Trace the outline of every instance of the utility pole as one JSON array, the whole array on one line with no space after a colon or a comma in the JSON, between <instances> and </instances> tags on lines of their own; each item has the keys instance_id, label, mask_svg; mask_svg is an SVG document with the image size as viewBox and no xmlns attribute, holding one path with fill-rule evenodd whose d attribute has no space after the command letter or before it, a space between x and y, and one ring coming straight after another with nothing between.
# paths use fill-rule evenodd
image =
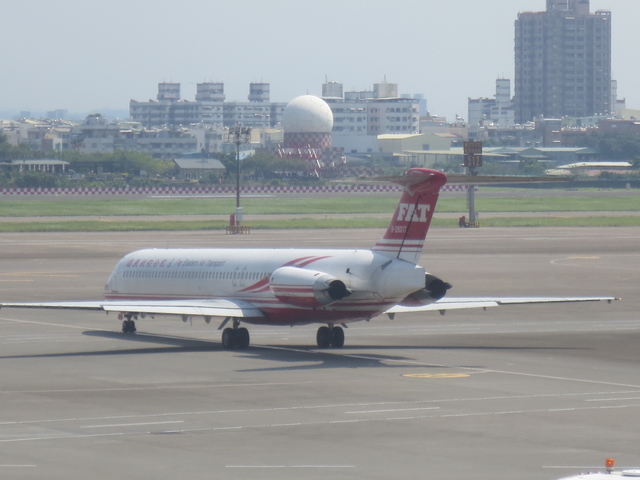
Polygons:
<instances>
[{"instance_id":1,"label":"utility pole","mask_svg":"<svg viewBox=\"0 0 640 480\"><path fill-rule=\"evenodd\" d=\"M227 143L234 143L236 146L236 210L235 217L236 225L239 226L242 221L243 212L240 203L240 145L242 144L249 143L251 138L251 127L242 127L239 122L235 127L229 127L227 138Z\"/></svg>"}]
</instances>

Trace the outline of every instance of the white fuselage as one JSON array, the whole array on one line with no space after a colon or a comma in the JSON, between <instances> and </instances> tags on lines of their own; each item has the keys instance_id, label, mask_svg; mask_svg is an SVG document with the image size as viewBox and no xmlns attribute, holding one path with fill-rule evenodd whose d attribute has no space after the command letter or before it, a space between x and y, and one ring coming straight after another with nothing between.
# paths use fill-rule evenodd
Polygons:
<instances>
[{"instance_id":1,"label":"white fuselage","mask_svg":"<svg viewBox=\"0 0 640 480\"><path fill-rule=\"evenodd\" d=\"M344 323L372 318L425 286L425 272L423 268L408 262L396 259L382 253L365 250L256 249L148 249L130 253L119 262L112 273L105 288L105 298L112 300L234 299L250 302L266 314L265 318L243 319L248 323L289 324L320 323ZM344 284L350 293L346 298L326 304L318 304L313 295L317 286L309 283L319 278L316 284L329 277ZM279 272L300 274L302 282L279 283Z\"/></svg>"}]
</instances>

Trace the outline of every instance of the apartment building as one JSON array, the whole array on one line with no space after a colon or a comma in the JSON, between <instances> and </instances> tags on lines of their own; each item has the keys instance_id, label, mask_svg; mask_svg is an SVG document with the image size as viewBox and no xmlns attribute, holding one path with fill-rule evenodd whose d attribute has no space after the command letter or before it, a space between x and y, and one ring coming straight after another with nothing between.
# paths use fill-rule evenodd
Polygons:
<instances>
[{"instance_id":1,"label":"apartment building","mask_svg":"<svg viewBox=\"0 0 640 480\"><path fill-rule=\"evenodd\" d=\"M524 12L519 14L515 24L515 106L517 123L525 123L537 117L560 118L567 116L578 117L611 113L611 12L602 10L590 13L590 0L547 0L547 9L543 12Z\"/></svg>"},{"instance_id":2,"label":"apartment building","mask_svg":"<svg viewBox=\"0 0 640 480\"><path fill-rule=\"evenodd\" d=\"M414 134L419 132L419 98L405 97L398 96L398 85L394 83L376 83L371 91L358 91L344 92L342 84L335 82L322 84L322 97L331 108L334 118L334 127L332 132L334 136L349 135L377 135L394 133L405 134Z\"/></svg>"},{"instance_id":3,"label":"apartment building","mask_svg":"<svg viewBox=\"0 0 640 480\"><path fill-rule=\"evenodd\" d=\"M180 83L158 83L158 92L156 100L151 99L146 102L130 100L130 117L132 121L139 122L144 128L154 128L188 126L194 124L205 124L214 127L229 127L241 122L243 126L254 128L273 128L281 123L283 110L287 103L270 102L270 85L266 83L251 83L247 102L225 102L224 84L220 82L209 82L197 84L197 92L194 101L185 100L181 99Z\"/></svg>"}]
</instances>

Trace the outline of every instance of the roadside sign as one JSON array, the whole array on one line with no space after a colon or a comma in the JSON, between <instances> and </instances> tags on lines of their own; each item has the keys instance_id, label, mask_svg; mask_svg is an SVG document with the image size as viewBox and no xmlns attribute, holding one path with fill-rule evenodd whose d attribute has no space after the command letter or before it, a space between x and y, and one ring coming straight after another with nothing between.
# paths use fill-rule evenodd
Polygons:
<instances>
[{"instance_id":1,"label":"roadside sign","mask_svg":"<svg viewBox=\"0 0 640 480\"><path fill-rule=\"evenodd\" d=\"M482 167L482 141L468 141L464 143L464 167Z\"/></svg>"}]
</instances>

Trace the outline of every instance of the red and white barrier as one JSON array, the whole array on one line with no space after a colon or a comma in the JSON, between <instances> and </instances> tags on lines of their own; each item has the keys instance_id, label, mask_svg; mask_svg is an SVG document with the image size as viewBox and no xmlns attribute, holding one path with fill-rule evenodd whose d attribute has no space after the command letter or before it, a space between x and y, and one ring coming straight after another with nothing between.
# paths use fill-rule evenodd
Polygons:
<instances>
[{"instance_id":1,"label":"red and white barrier","mask_svg":"<svg viewBox=\"0 0 640 480\"><path fill-rule=\"evenodd\" d=\"M8 188L0 189L0 196L94 196L101 195L124 196L130 195L141 196L173 196L196 195L226 195L235 194L235 186L212 186L168 187L90 187L68 188ZM296 194L305 193L310 194L331 193L374 193L397 192L402 191L402 187L397 185L331 185L329 186L247 186L241 187L241 194ZM446 185L442 188L442 192L467 192L467 186L459 185Z\"/></svg>"}]
</instances>

